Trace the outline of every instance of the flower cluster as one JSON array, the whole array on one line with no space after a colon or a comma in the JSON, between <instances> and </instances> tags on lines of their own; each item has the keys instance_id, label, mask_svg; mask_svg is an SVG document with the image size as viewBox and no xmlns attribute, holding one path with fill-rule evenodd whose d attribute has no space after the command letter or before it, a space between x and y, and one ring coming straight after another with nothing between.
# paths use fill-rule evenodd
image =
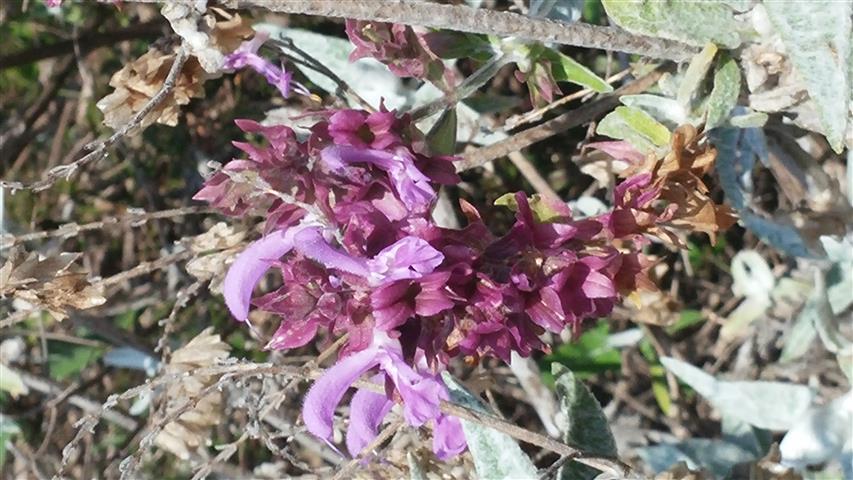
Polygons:
<instances>
[{"instance_id":1,"label":"flower cluster","mask_svg":"<svg viewBox=\"0 0 853 480\"><path fill-rule=\"evenodd\" d=\"M251 305L283 318L266 349L291 349L307 345L322 332L325 338L347 336L337 361L305 396L303 416L307 429L332 445L334 412L347 390L369 371L374 388L361 388L353 398L346 444L349 454L357 455L375 438L379 425L396 402L401 404L403 418L412 426L432 425L435 455L446 459L466 448L459 420L442 413L441 404L449 395L439 376L455 356L474 361L486 355L509 361L512 351L524 356L549 349L540 338L546 332L578 331L583 320L609 315L619 298L653 286L645 276L649 263L640 252L648 236L679 227L675 220L687 216L672 189L699 185L708 163L695 142L696 132L679 132L680 153L653 163L651 172L638 173L616 188L613 211L594 217L576 220L566 203L537 195L507 194L497 202L515 211L515 223L505 232L496 235L486 226L473 204L459 202L468 224L462 229L441 228L431 219L438 186L458 183L452 157L432 154L409 116L382 108L376 112L346 109L321 111L308 136L299 138L287 125L264 126L246 119L236 122L242 130L265 138L264 146L235 142L248 158L234 159L209 179L196 197L231 215L258 214L266 217L264 235L245 249L231 265L223 282L224 301L235 318L247 323ZM290 76L256 56L257 42L246 45L229 59L234 69L249 66L262 73L284 93L290 91ZM282 285L255 298L253 289L270 269L280 270ZM642 156L632 155L636 169L643 167Z\"/></svg>"},{"instance_id":2,"label":"flower cluster","mask_svg":"<svg viewBox=\"0 0 853 480\"><path fill-rule=\"evenodd\" d=\"M354 397L347 447L354 456L367 444L394 401L402 402L404 418L414 427L433 421L436 454L445 458L465 448L458 421L441 413L438 402L448 394L437 376L453 357L496 356L508 361L511 351L524 355L547 348L539 338L546 331L576 330L583 319L608 315L619 297L642 286L646 262L636 251L614 249L607 217L574 220L566 204L520 193L503 197L502 203L516 211L516 222L503 236L491 233L473 206L463 201L461 207L469 222L461 231L439 227L430 219L438 185L458 182L450 157L430 155L408 117L384 110L373 113L356 110L334 110L314 125L308 138L300 139L286 126L263 126L248 120L237 121L244 131L264 136L266 147L234 142L249 158L233 160L210 179L196 197L236 216L261 207L266 218L266 235L246 248L231 266L222 287L228 308L237 319L247 322L250 304L283 317L267 348L286 349L306 345L322 330L333 336L349 334L340 360L306 395L304 417L308 430L330 441L333 410L348 387L366 371L378 371L373 380L386 387L386 396L362 390ZM283 282L277 289L253 299L253 288L271 267L280 270Z\"/></svg>"}]
</instances>

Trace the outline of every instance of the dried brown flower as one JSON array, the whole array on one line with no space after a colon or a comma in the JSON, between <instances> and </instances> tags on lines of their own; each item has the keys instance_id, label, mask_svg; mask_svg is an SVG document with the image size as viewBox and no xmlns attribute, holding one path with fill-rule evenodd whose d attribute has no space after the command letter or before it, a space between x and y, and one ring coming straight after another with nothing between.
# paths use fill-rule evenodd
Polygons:
<instances>
[{"instance_id":1,"label":"dried brown flower","mask_svg":"<svg viewBox=\"0 0 853 480\"><path fill-rule=\"evenodd\" d=\"M208 327L186 345L173 353L171 359L164 369L165 374L183 374L178 381L170 383L165 392L166 415L182 407L188 400L196 402L194 406L179 416L177 420L168 423L158 435L155 441L156 445L185 460L190 458L191 452L204 445L209 436L211 427L217 425L222 417L221 410L222 395L218 391L202 394L203 390L215 381L215 377L193 373L198 369L212 366L229 356L230 346L222 341L219 335L212 334L213 328Z\"/></svg>"}]
</instances>

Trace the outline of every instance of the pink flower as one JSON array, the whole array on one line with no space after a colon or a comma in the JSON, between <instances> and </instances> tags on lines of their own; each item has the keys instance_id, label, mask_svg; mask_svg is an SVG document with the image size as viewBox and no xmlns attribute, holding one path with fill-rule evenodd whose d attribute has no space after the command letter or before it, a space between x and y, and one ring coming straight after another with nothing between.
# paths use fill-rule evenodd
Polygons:
<instances>
[{"instance_id":1,"label":"pink flower","mask_svg":"<svg viewBox=\"0 0 853 480\"><path fill-rule=\"evenodd\" d=\"M377 332L370 347L341 360L327 371L308 391L303 406L303 418L308 431L331 445L333 426L334 412L346 391L358 378L376 366L381 373L373 377L392 389L384 395L368 391L359 391L354 397L351 406L351 419L346 441L350 454L355 456L375 437L379 425L392 406L391 399L395 393L402 401L404 419L412 426L418 427L432 419L436 433L435 453L445 458L460 453L465 447L458 420L444 415L440 410L440 401L449 399L447 389L435 375L419 373L404 360L399 342Z\"/></svg>"}]
</instances>

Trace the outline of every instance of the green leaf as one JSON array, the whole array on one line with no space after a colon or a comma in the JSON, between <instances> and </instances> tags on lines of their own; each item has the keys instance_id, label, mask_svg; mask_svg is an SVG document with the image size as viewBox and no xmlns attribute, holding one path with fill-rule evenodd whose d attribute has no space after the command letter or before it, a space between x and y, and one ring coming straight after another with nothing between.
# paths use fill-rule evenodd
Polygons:
<instances>
[{"instance_id":1,"label":"green leaf","mask_svg":"<svg viewBox=\"0 0 853 480\"><path fill-rule=\"evenodd\" d=\"M547 47L541 55L551 62L551 72L555 81L564 81L583 86L600 93L605 93L613 91L613 87L589 69L565 54Z\"/></svg>"},{"instance_id":2,"label":"green leaf","mask_svg":"<svg viewBox=\"0 0 853 480\"><path fill-rule=\"evenodd\" d=\"M49 342L49 348L48 363L51 377L58 381L63 381L82 372L87 366L96 361L103 355L104 350L100 348L89 346L72 344L61 342Z\"/></svg>"},{"instance_id":3,"label":"green leaf","mask_svg":"<svg viewBox=\"0 0 853 480\"><path fill-rule=\"evenodd\" d=\"M669 416L670 414L672 402L669 392L669 388L666 381L665 370L658 362L649 366L649 371L651 378L652 393L661 411L664 415Z\"/></svg>"},{"instance_id":4,"label":"green leaf","mask_svg":"<svg viewBox=\"0 0 853 480\"><path fill-rule=\"evenodd\" d=\"M516 441L507 435L481 424L461 419L463 429L469 450L473 458L478 477L482 479L494 480L537 479L538 475L536 468L530 459L521 449ZM448 387L451 401L461 405L484 413L491 414L487 407L476 397L468 391L448 373L444 372L442 376L444 381Z\"/></svg>"},{"instance_id":5,"label":"green leaf","mask_svg":"<svg viewBox=\"0 0 853 480\"><path fill-rule=\"evenodd\" d=\"M698 2L687 0L662 1L658 0L602 0L602 4L611 20L621 27L633 33L676 40L697 46L703 46L711 42L730 48L735 48L741 44L738 32L738 25L730 8L722 3L706 2Z\"/></svg>"},{"instance_id":6,"label":"green leaf","mask_svg":"<svg viewBox=\"0 0 853 480\"><path fill-rule=\"evenodd\" d=\"M808 2L767 1L762 3L771 21L776 28L798 73L803 80L810 97L816 104L823 132L833 149L838 153L842 152L844 135L849 117L848 106L851 99L851 75L849 62L851 58L851 40L853 4L848 1L817 0Z\"/></svg>"},{"instance_id":7,"label":"green leaf","mask_svg":"<svg viewBox=\"0 0 853 480\"><path fill-rule=\"evenodd\" d=\"M555 382L555 388L566 423L563 429L565 442L586 452L598 455L615 457L617 453L615 441L609 428L608 423L599 403L589 390L569 369L558 363L553 363L551 367ZM562 467L560 477L564 479L592 479L598 474L597 470L576 462L572 462Z\"/></svg>"},{"instance_id":8,"label":"green leaf","mask_svg":"<svg viewBox=\"0 0 853 480\"><path fill-rule=\"evenodd\" d=\"M687 122L688 118L687 112L683 106L673 99L658 95L648 94L638 94L636 95L625 95L620 98L620 102L624 105L630 107L635 107L648 113L658 121L673 129Z\"/></svg>"},{"instance_id":9,"label":"green leaf","mask_svg":"<svg viewBox=\"0 0 853 480\"><path fill-rule=\"evenodd\" d=\"M621 356L618 350L608 345L609 327L606 321L600 321L595 327L587 330L575 341L556 346L551 354L544 357L542 366L545 381L549 383L554 379L550 375L549 365L553 362L558 362L571 369L577 378L587 378L597 373L608 371L618 371L621 367Z\"/></svg>"},{"instance_id":10,"label":"green leaf","mask_svg":"<svg viewBox=\"0 0 853 480\"><path fill-rule=\"evenodd\" d=\"M710 42L704 47L702 51L691 60L683 76L679 86L676 98L679 104L685 107L689 107L692 98L697 92L712 64L718 50L717 46Z\"/></svg>"},{"instance_id":11,"label":"green leaf","mask_svg":"<svg viewBox=\"0 0 853 480\"><path fill-rule=\"evenodd\" d=\"M626 140L639 150L645 153L653 152L656 146L662 146L668 144L670 140L670 131L663 125L642 110L632 107L620 106L601 120L596 130L598 134L621 140Z\"/></svg>"},{"instance_id":12,"label":"green leaf","mask_svg":"<svg viewBox=\"0 0 853 480\"><path fill-rule=\"evenodd\" d=\"M714 74L714 85L707 102L707 109L706 130L714 128L720 125L726 120L733 109L736 106L741 86L741 77L740 70L735 60L725 55L720 58Z\"/></svg>"},{"instance_id":13,"label":"green leaf","mask_svg":"<svg viewBox=\"0 0 853 480\"><path fill-rule=\"evenodd\" d=\"M701 312L697 310L687 309L681 311L679 318L675 323L667 327L666 331L669 335L673 335L683 330L703 322L704 318Z\"/></svg>"},{"instance_id":14,"label":"green leaf","mask_svg":"<svg viewBox=\"0 0 853 480\"><path fill-rule=\"evenodd\" d=\"M456 146L457 124L456 108L451 108L444 111L428 133L426 139L432 153L436 155L451 155L455 152Z\"/></svg>"}]
</instances>

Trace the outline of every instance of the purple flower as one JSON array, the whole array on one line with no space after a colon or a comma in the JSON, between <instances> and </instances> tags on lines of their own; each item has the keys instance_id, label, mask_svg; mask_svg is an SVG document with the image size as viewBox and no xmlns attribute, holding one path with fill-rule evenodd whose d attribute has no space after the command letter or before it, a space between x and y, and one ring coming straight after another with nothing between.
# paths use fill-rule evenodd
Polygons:
<instances>
[{"instance_id":1,"label":"purple flower","mask_svg":"<svg viewBox=\"0 0 853 480\"><path fill-rule=\"evenodd\" d=\"M370 280L375 284L379 284L397 280L418 278L431 272L443 262L444 256L426 241L420 238L408 235L382 250L372 259L367 262L370 273Z\"/></svg>"},{"instance_id":2,"label":"purple flower","mask_svg":"<svg viewBox=\"0 0 853 480\"><path fill-rule=\"evenodd\" d=\"M255 286L266 272L279 258L294 248L293 236L297 229L278 230L251 244L237 257L227 272L223 284L223 294L227 306L235 318L240 321L247 321L252 292Z\"/></svg>"},{"instance_id":3,"label":"purple flower","mask_svg":"<svg viewBox=\"0 0 853 480\"><path fill-rule=\"evenodd\" d=\"M278 89L284 98L288 98L293 88L299 93L305 95L310 94L304 87L297 83L292 81L292 73L285 70L283 65L279 68L257 54L258 50L270 37L266 32L257 32L251 40L245 42L234 52L226 56L223 69L233 71L249 67L264 76L269 83Z\"/></svg>"},{"instance_id":4,"label":"purple flower","mask_svg":"<svg viewBox=\"0 0 853 480\"><path fill-rule=\"evenodd\" d=\"M404 360L400 343L377 331L370 347L341 360L327 371L309 390L305 398L303 408L303 419L309 432L331 444L333 429L334 412L349 387L361 376L377 366L381 373L372 378L394 388L384 396L373 392L359 392L353 399L350 424L346 441L350 454L355 456L376 436L377 428L392 406L390 398L395 392L402 401L403 417L411 426L418 427L433 419L436 432L436 454L447 456L458 454L464 447L464 436L460 438L458 420L443 415L440 410L440 401L448 398L447 389L435 375L419 373Z\"/></svg>"},{"instance_id":5,"label":"purple flower","mask_svg":"<svg viewBox=\"0 0 853 480\"><path fill-rule=\"evenodd\" d=\"M319 226L307 222L295 227L276 231L253 243L240 254L229 269L223 284L223 292L228 308L238 320L243 321L247 319L253 289L267 270L284 255L293 250L329 269L333 269L363 278L372 284L378 285L402 279L416 279L432 272L443 260L444 256L422 239L407 236L379 252L374 258L368 260L350 255L331 246ZM288 344L283 338L277 343ZM305 325L305 329L316 328Z\"/></svg>"},{"instance_id":6,"label":"purple flower","mask_svg":"<svg viewBox=\"0 0 853 480\"><path fill-rule=\"evenodd\" d=\"M336 145L323 149L320 155L323 162L331 171L345 171L345 167L349 165L363 163L374 165L385 171L394 185L397 194L410 211L415 212L424 211L430 207L436 195L430 184L430 179L417 168L414 163L414 158L406 149L399 149L394 153L378 150Z\"/></svg>"}]
</instances>

